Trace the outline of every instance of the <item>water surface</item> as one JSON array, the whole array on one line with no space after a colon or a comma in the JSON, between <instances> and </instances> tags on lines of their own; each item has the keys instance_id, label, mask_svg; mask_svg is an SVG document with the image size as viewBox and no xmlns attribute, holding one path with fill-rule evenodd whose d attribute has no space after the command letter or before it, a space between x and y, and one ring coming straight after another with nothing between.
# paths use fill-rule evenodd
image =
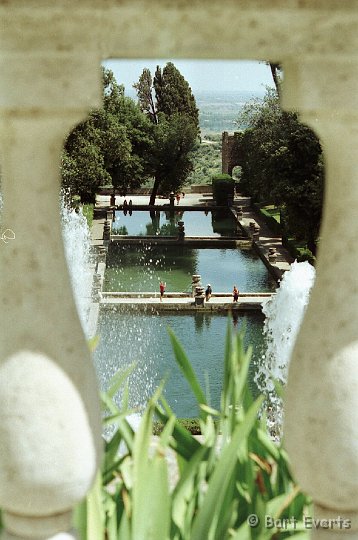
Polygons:
<instances>
[{"instance_id":1,"label":"water surface","mask_svg":"<svg viewBox=\"0 0 358 540\"><path fill-rule=\"evenodd\" d=\"M151 213L147 211L133 211L132 213L120 211L116 211L115 215L116 219L112 226L113 233L134 236L152 235L167 236L177 236L178 230L178 221L184 221L185 234L188 236L211 236L215 237L226 236L234 236L236 233L236 222L233 216L230 212L192 211L185 212L175 209L175 211L159 211Z\"/></svg>"},{"instance_id":2,"label":"water surface","mask_svg":"<svg viewBox=\"0 0 358 540\"><path fill-rule=\"evenodd\" d=\"M102 389L107 388L109 380L117 370L136 362L136 368L130 378L129 393L131 407L142 406L153 393L163 379L166 378L164 395L178 417L194 417L198 415L196 404L189 387L175 361L167 330L168 327L172 328L184 347L199 380L212 406L218 409L220 402L220 394L222 385L225 339L228 323L238 329L246 328L245 343L253 345L253 355L257 362L261 358L263 347L263 315L256 313L238 316L236 322L224 315L196 314L154 315L135 313L114 312L102 312L99 325L100 343L95 355L95 362ZM255 383L251 382L252 389L255 390ZM249 379L253 381L253 372Z\"/></svg>"},{"instance_id":3,"label":"water surface","mask_svg":"<svg viewBox=\"0 0 358 540\"><path fill-rule=\"evenodd\" d=\"M210 283L214 292L231 292L235 283L241 292L263 292L273 290L275 283L259 257L250 250L230 249L194 249L181 246L139 246L134 247L111 245L109 251L107 259L107 267L104 286L106 291L122 291L157 292L159 288L159 281L164 280L167 284L167 292L183 292L191 290L192 274L201 274L204 286Z\"/></svg>"}]
</instances>

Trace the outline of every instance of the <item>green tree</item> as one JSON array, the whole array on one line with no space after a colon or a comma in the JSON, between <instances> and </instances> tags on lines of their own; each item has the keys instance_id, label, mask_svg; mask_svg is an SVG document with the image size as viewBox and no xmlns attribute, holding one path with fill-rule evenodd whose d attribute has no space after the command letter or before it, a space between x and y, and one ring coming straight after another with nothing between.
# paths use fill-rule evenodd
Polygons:
<instances>
[{"instance_id":1,"label":"green tree","mask_svg":"<svg viewBox=\"0 0 358 540\"><path fill-rule=\"evenodd\" d=\"M62 184L66 187L70 187L72 194L76 193L80 194L82 202L92 202L99 185L109 183L111 177L106 170L104 160L100 146L100 139L101 135L100 131L95 125L91 117L87 121L80 124L71 132L66 142L62 157Z\"/></svg>"},{"instance_id":2,"label":"green tree","mask_svg":"<svg viewBox=\"0 0 358 540\"><path fill-rule=\"evenodd\" d=\"M196 105L195 98L188 83L173 63L168 62L162 70L158 65L153 82L156 100L157 111L164 114L167 118L177 113L187 116L197 128L197 132L199 135L199 111Z\"/></svg>"},{"instance_id":3,"label":"green tree","mask_svg":"<svg viewBox=\"0 0 358 540\"><path fill-rule=\"evenodd\" d=\"M153 142L148 167L154 177L154 183L150 199L150 204L154 204L158 192L166 193L179 190L185 182L193 167L192 162L192 153L195 148L199 132L199 118L194 96L188 83L173 64L169 61L163 69L157 67L154 79L148 69L144 69L138 81L134 86L137 91L139 105L153 126Z\"/></svg>"},{"instance_id":4,"label":"green tree","mask_svg":"<svg viewBox=\"0 0 358 540\"><path fill-rule=\"evenodd\" d=\"M155 180L150 200L150 204L155 204L155 197L160 187L162 194L168 195L172 191L177 191L182 187L193 168L192 156L192 152L195 145L196 135L196 126L184 115L176 113L169 117L159 113L159 122L154 131L154 142L151 159L152 168L154 172Z\"/></svg>"},{"instance_id":5,"label":"green tree","mask_svg":"<svg viewBox=\"0 0 358 540\"><path fill-rule=\"evenodd\" d=\"M150 150L152 146L151 124L133 100L124 96L124 87L118 84L113 74L110 70L103 69L103 108L91 112L88 119L73 130L66 141L62 164L62 175L64 185L71 187L74 192L78 192L83 200L93 199L99 186L105 184L112 184L114 188L125 193L132 188L138 187L147 177Z\"/></svg>"},{"instance_id":6,"label":"green tree","mask_svg":"<svg viewBox=\"0 0 358 540\"><path fill-rule=\"evenodd\" d=\"M314 254L316 250L316 243L321 220L324 177L322 150L318 139L308 127L300 123L297 114L293 112L285 112L280 109L277 93L271 89L267 93L263 101L256 100L246 105L240 115L238 122L240 127L245 129L238 139L237 151L242 169L240 184L243 190L252 195L256 200L272 202L282 208L290 232L298 239L304 239Z\"/></svg>"},{"instance_id":7,"label":"green tree","mask_svg":"<svg viewBox=\"0 0 358 540\"><path fill-rule=\"evenodd\" d=\"M150 70L146 68L144 68L138 82L133 85L137 92L138 99L141 110L147 114L150 119L154 124L158 123L157 113L157 109L153 95L153 82Z\"/></svg>"}]
</instances>

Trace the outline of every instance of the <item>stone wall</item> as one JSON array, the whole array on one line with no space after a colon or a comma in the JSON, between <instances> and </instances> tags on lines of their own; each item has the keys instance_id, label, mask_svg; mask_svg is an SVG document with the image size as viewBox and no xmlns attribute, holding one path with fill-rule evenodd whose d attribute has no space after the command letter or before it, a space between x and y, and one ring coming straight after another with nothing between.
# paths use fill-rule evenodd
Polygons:
<instances>
[{"instance_id":1,"label":"stone wall","mask_svg":"<svg viewBox=\"0 0 358 540\"><path fill-rule=\"evenodd\" d=\"M240 161L238 148L239 142L239 133L237 132L230 136L226 131L222 133L222 173L232 176L232 171L235 166L240 165Z\"/></svg>"}]
</instances>

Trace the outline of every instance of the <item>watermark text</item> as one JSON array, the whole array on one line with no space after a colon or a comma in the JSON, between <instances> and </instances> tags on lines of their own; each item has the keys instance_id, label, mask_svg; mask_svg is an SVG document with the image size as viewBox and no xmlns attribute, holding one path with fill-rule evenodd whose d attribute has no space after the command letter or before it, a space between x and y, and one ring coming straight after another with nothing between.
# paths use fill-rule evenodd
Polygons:
<instances>
[{"instance_id":1,"label":"watermark text","mask_svg":"<svg viewBox=\"0 0 358 540\"><path fill-rule=\"evenodd\" d=\"M303 529L309 530L318 529L327 529L336 530L351 529L351 520L340 516L336 518L322 519L309 516L304 516L301 521L294 517L286 518L274 518L273 516L265 515L263 519L254 513L247 517L247 522L251 528L257 528L260 524L269 529L290 530Z\"/></svg>"}]
</instances>

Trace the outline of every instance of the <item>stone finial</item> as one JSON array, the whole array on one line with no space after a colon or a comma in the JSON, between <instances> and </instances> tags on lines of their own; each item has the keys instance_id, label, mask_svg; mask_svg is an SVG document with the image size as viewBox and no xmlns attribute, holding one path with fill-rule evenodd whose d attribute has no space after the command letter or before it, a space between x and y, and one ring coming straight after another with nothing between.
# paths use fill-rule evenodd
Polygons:
<instances>
[{"instance_id":1,"label":"stone finial","mask_svg":"<svg viewBox=\"0 0 358 540\"><path fill-rule=\"evenodd\" d=\"M196 287L201 286L201 275L195 274L196 275L192 275L192 297L195 297Z\"/></svg>"},{"instance_id":2,"label":"stone finial","mask_svg":"<svg viewBox=\"0 0 358 540\"><path fill-rule=\"evenodd\" d=\"M205 296L204 288L200 285L197 285L195 288L195 306L204 306L204 302Z\"/></svg>"},{"instance_id":3,"label":"stone finial","mask_svg":"<svg viewBox=\"0 0 358 540\"><path fill-rule=\"evenodd\" d=\"M47 356L34 351L23 350L6 359L0 366L0 409L2 413L0 428L0 505L3 511L4 520L8 530L19 537L27 537L29 522L35 523L38 536L70 529L71 519L70 508L85 496L95 476L97 465L95 446L88 416L77 387L65 371Z\"/></svg>"},{"instance_id":4,"label":"stone finial","mask_svg":"<svg viewBox=\"0 0 358 540\"><path fill-rule=\"evenodd\" d=\"M278 254L275 247L270 247L269 249L268 256L268 260L271 264L275 264Z\"/></svg>"},{"instance_id":5,"label":"stone finial","mask_svg":"<svg viewBox=\"0 0 358 540\"><path fill-rule=\"evenodd\" d=\"M104 224L103 233L103 240L107 240L106 241L110 240L111 230L110 221L107 219Z\"/></svg>"}]
</instances>

